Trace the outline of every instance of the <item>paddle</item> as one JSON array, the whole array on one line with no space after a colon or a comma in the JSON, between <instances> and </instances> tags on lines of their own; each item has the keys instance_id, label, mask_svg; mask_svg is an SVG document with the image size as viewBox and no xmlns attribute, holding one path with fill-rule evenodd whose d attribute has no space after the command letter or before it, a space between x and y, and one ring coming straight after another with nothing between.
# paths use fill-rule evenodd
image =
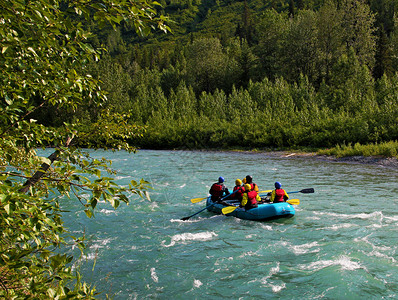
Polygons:
<instances>
[{"instance_id":1,"label":"paddle","mask_svg":"<svg viewBox=\"0 0 398 300\"><path fill-rule=\"evenodd\" d=\"M187 217L182 218L180 219L184 221L187 220L192 217L209 208L215 204L217 203L215 202L211 204L202 209L194 214L191 215ZM239 190L237 190L233 192L228 195L221 198L220 201L221 201L230 196L238 191ZM193 200L192 198L191 202Z\"/></svg>"},{"instance_id":2,"label":"paddle","mask_svg":"<svg viewBox=\"0 0 398 300\"><path fill-rule=\"evenodd\" d=\"M288 194L295 193L314 193L314 189L312 188L306 188L308 189L303 189L299 191L289 192L288 193Z\"/></svg>"},{"instance_id":3,"label":"paddle","mask_svg":"<svg viewBox=\"0 0 398 300\"><path fill-rule=\"evenodd\" d=\"M289 199L291 200L287 200L286 202L292 205L299 205L300 204L300 200L298 199Z\"/></svg>"},{"instance_id":4,"label":"paddle","mask_svg":"<svg viewBox=\"0 0 398 300\"><path fill-rule=\"evenodd\" d=\"M180 219L184 221L187 220L203 211L209 208L215 204L216 203L213 203L209 205L197 212L187 217L182 218Z\"/></svg>"},{"instance_id":5,"label":"paddle","mask_svg":"<svg viewBox=\"0 0 398 300\"><path fill-rule=\"evenodd\" d=\"M287 192L288 194L297 193L314 193L314 189L312 188L306 188L308 189L303 189L299 191ZM268 192L272 192L271 190L269 191L263 191L259 192L259 194L262 193Z\"/></svg>"},{"instance_id":6,"label":"paddle","mask_svg":"<svg viewBox=\"0 0 398 300\"><path fill-rule=\"evenodd\" d=\"M201 201L205 199L207 199L207 197L202 197L204 198L195 198L191 199L192 204L193 203L196 203Z\"/></svg>"},{"instance_id":7,"label":"paddle","mask_svg":"<svg viewBox=\"0 0 398 300\"><path fill-rule=\"evenodd\" d=\"M222 212L224 215L232 212L238 208L240 206L227 206L222 209ZM291 200L287 200L286 202L292 205L298 205L300 204L300 200L298 199L289 199Z\"/></svg>"},{"instance_id":8,"label":"paddle","mask_svg":"<svg viewBox=\"0 0 398 300\"><path fill-rule=\"evenodd\" d=\"M273 191L271 190L267 190L265 191L259 191L258 194L263 193L268 193Z\"/></svg>"}]
</instances>

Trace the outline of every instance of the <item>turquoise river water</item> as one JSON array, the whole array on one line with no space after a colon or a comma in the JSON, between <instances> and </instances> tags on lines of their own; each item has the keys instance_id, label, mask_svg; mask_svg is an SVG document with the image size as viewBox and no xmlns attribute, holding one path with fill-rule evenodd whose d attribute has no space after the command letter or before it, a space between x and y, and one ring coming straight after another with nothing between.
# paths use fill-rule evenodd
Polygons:
<instances>
[{"instance_id":1,"label":"turquoise river water","mask_svg":"<svg viewBox=\"0 0 398 300\"><path fill-rule=\"evenodd\" d=\"M65 224L76 235L86 234L88 250L84 257L76 263L86 281L101 291L99 299L105 299L107 294L114 299L382 299L398 299L398 169L380 166L324 161L317 159L291 156L283 157L262 153L140 150L136 155L124 152L92 151L94 157L106 157L113 160L113 168L120 171L116 178L120 184L127 184L130 180L144 178L152 183L154 190L150 192L151 201L131 197L131 205L122 205L116 211L109 204L101 203L93 219L88 219L77 200L67 200L62 205L71 212L65 215ZM291 199L300 198L294 218L264 222L246 221L205 211L185 221L180 220L205 207L205 201L193 204L189 199L207 196L210 186L220 176L225 176L227 188L232 189L236 178L241 178L251 174L261 190L272 189L275 181L280 181L287 192L310 188L316 189L314 194L291 194Z\"/></svg>"}]
</instances>

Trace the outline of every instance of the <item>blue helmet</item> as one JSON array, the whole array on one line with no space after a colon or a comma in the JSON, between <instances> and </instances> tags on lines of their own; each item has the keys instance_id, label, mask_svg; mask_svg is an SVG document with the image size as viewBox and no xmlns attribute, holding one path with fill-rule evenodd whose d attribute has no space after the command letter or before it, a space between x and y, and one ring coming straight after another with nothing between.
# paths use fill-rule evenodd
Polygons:
<instances>
[{"instance_id":1,"label":"blue helmet","mask_svg":"<svg viewBox=\"0 0 398 300\"><path fill-rule=\"evenodd\" d=\"M275 182L275 187L276 189L280 189L282 186L280 182Z\"/></svg>"},{"instance_id":2,"label":"blue helmet","mask_svg":"<svg viewBox=\"0 0 398 300\"><path fill-rule=\"evenodd\" d=\"M224 178L225 177L220 176L218 180L219 183L223 183L225 181Z\"/></svg>"}]
</instances>

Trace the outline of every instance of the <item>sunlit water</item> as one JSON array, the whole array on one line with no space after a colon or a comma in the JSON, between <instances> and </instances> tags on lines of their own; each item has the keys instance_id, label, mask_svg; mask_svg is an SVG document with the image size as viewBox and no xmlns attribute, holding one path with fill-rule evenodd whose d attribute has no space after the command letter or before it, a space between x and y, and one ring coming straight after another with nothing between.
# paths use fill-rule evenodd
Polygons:
<instances>
[{"instance_id":1,"label":"sunlit water","mask_svg":"<svg viewBox=\"0 0 398 300\"><path fill-rule=\"evenodd\" d=\"M165 151L150 151L142 150L137 153L93 151L94 158L104 156L113 160L113 168L119 171L118 182L123 185L134 179L144 178L152 183L154 190L150 192L151 201L131 197L131 205L123 205L115 211L109 204L100 204L93 219L88 219L77 200L65 202L63 206L72 212L65 215L65 223L75 235L86 235L88 248L84 258L77 263L85 280L103 292L98 297L104 299L107 294L116 299L379 299L398 299L398 170L380 166L329 162L311 158L279 157L256 153ZM189 199L207 196L210 185L223 175L230 190L236 178L242 178L249 173L262 190L272 189L274 181L279 180L288 192L309 188L315 188L315 194L290 194L291 198L299 198L301 202L293 218L260 223L218 215L205 211L185 221L179 220L204 208L205 201L193 204Z\"/></svg>"}]
</instances>

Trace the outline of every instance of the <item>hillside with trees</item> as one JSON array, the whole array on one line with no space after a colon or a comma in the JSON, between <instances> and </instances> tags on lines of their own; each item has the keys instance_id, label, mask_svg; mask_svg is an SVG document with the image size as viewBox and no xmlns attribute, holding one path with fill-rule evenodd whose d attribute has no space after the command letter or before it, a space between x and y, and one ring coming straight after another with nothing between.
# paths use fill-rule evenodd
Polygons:
<instances>
[{"instance_id":1,"label":"hillside with trees","mask_svg":"<svg viewBox=\"0 0 398 300\"><path fill-rule=\"evenodd\" d=\"M398 7L398 1L389 0L377 1L351 0L315 1L231 1L170 0L160 2L163 6L159 11L172 19L170 35L157 32L144 38L137 35L133 29L125 24L113 29L99 31L92 39L93 44L99 46L103 42L108 50L102 62L91 64L92 74L101 81L101 87L109 93L103 109L128 115L129 122L147 128L142 137L129 139L128 143L147 148L257 148L262 149L301 148L322 148L354 143L380 143L398 140L398 107L397 74L398 28L395 12ZM74 122L78 119L82 130L89 132L92 123L97 123L102 114L87 103L84 109L73 115L59 107L49 107L45 116L34 116L49 126L61 126L61 119ZM81 146L99 145L105 141L95 137L78 140Z\"/></svg>"}]
</instances>

